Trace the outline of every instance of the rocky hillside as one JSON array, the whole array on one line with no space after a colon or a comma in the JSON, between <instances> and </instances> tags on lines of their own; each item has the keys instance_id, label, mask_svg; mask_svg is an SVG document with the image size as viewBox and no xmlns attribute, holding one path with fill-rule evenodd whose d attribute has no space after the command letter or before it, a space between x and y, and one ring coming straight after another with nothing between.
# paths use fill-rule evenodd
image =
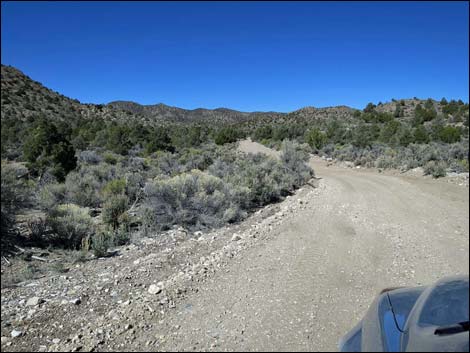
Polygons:
<instances>
[{"instance_id":1,"label":"rocky hillside","mask_svg":"<svg viewBox=\"0 0 470 353\"><path fill-rule=\"evenodd\" d=\"M169 106L164 104L144 105L128 101L117 101L106 104L84 104L75 99L69 98L44 86L40 83L32 79L14 67L1 65L1 98L2 108L1 113L2 119L6 117L22 120L40 115L46 116L54 120L64 121L83 118L87 119L99 117L111 120L126 121L133 119L152 124L157 123L181 123L196 122L229 123L256 121L290 120L309 120L337 118L344 120L352 119L356 109L344 106L320 108L310 107L305 107L287 114L275 112L242 112L225 108L209 109L201 108L190 110ZM404 102L404 116L413 116L414 109L417 104L425 101L414 99L406 99L398 101L380 104L375 108L379 112L394 112L397 104ZM441 112L439 103L435 101L435 107L438 113Z\"/></svg>"},{"instance_id":2,"label":"rocky hillside","mask_svg":"<svg viewBox=\"0 0 470 353\"><path fill-rule=\"evenodd\" d=\"M415 107L419 104L424 105L426 101L416 98L412 98L410 99L404 99L396 100L394 99L390 102L383 103L379 102L375 108L377 112L394 114L397 109L397 105L402 111L400 117L410 118L414 116ZM442 106L436 101L431 99L433 108L435 109L438 115L442 114Z\"/></svg>"},{"instance_id":3,"label":"rocky hillside","mask_svg":"<svg viewBox=\"0 0 470 353\"><path fill-rule=\"evenodd\" d=\"M200 108L192 110L188 110L176 107L169 106L161 103L154 105L141 105L135 102L121 101L116 101L108 104L109 107L119 110L130 112L130 113L140 115L152 121L169 121L182 123L189 122L210 122L233 123L249 121L254 118L259 114L266 117L273 117L279 115L285 115L282 113L249 113L223 108L218 108L213 110Z\"/></svg>"},{"instance_id":4,"label":"rocky hillside","mask_svg":"<svg viewBox=\"0 0 470 353\"><path fill-rule=\"evenodd\" d=\"M97 116L112 120L123 120L128 119L131 114L100 105L86 104L82 104L78 100L69 98L44 86L40 83L32 79L14 67L1 65L1 114L2 120L6 118L24 121L28 119L43 116L55 121L73 121L79 119L90 119Z\"/></svg>"},{"instance_id":5,"label":"rocky hillside","mask_svg":"<svg viewBox=\"0 0 470 353\"><path fill-rule=\"evenodd\" d=\"M354 112L358 110L347 106L337 106L335 107L327 107L323 108L307 107L302 108L289 114L294 118L313 119L322 120L326 119L337 118L341 120L349 120L353 118Z\"/></svg>"},{"instance_id":6,"label":"rocky hillside","mask_svg":"<svg viewBox=\"0 0 470 353\"><path fill-rule=\"evenodd\" d=\"M232 123L243 122L260 117L271 118L284 115L283 113L267 112L260 112L246 113L224 108L220 108L212 110L202 108L191 110L168 106L163 104L149 105L141 105L137 103L125 101L117 101L106 104L84 104L45 87L40 83L32 79L14 67L1 65L1 88L2 92L1 99L2 108L1 113L2 119L9 118L24 120L41 115L56 121L69 121L83 118L88 119L98 117L109 120L126 121L133 118L141 122L151 124L207 122L216 123Z\"/></svg>"},{"instance_id":7,"label":"rocky hillside","mask_svg":"<svg viewBox=\"0 0 470 353\"><path fill-rule=\"evenodd\" d=\"M40 83L32 79L14 67L1 65L1 101L2 107L1 114L2 120L9 119L25 121L29 118L44 116L54 121L76 121L80 119L91 119L102 118L109 121L129 122L133 120L146 125L165 125L172 124L205 123L220 127L225 124L243 123L256 126L265 123L296 123L322 121L336 119L341 121L352 122L358 117L359 110L345 106L317 108L313 107L305 107L289 113L269 112L242 112L225 108L209 109L201 108L190 110L169 106L164 104L144 105L128 101L116 101L105 104L84 104L45 87ZM455 122L460 123L468 119L468 106L461 102L452 101L448 104L429 99L423 100L417 98L394 100L384 103L380 102L376 105L371 103L372 109L379 113L392 113L398 119L408 120L414 117L416 107L420 105L426 109L433 108L437 116L458 117Z\"/></svg>"}]
</instances>

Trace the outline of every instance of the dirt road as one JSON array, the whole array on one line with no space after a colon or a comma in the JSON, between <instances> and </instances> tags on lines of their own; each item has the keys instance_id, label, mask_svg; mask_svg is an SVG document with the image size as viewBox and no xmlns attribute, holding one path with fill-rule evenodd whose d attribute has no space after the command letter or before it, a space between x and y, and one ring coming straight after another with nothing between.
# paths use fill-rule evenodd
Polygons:
<instances>
[{"instance_id":1,"label":"dirt road","mask_svg":"<svg viewBox=\"0 0 470 353\"><path fill-rule=\"evenodd\" d=\"M469 199L468 188L421 178L392 176L365 171L327 166L320 160L310 162L320 180L320 194L301 193L295 197L309 205L272 230L271 238L247 250L225 269L217 273L175 311L171 320L179 332L168 339L159 349L168 350L335 351L340 337L350 329L363 315L376 294L386 286L427 284L447 275L468 273L469 261ZM245 141L239 147L246 152L264 151L266 147Z\"/></svg>"}]
</instances>

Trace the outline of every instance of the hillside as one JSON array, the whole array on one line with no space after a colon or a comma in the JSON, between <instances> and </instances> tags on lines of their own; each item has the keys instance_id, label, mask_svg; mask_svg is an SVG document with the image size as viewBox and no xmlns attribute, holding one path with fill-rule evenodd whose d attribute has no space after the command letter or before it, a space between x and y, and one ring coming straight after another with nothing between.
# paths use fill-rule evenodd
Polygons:
<instances>
[{"instance_id":1,"label":"hillside","mask_svg":"<svg viewBox=\"0 0 470 353\"><path fill-rule=\"evenodd\" d=\"M259 112L247 113L224 108L220 108L212 110L199 108L200 109L188 110L161 104L144 106L134 102L122 101L117 101L106 104L84 104L75 99L69 98L44 86L40 83L32 79L14 67L1 65L1 101L2 107L1 116L19 120L23 120L40 115L46 116L53 121L75 121L79 119L92 119L97 117L112 121L118 121L127 122L131 119L139 122L153 125L157 124L180 123L234 123L243 122L260 117L271 118L284 115L283 113L269 112Z\"/></svg>"},{"instance_id":2,"label":"hillside","mask_svg":"<svg viewBox=\"0 0 470 353\"><path fill-rule=\"evenodd\" d=\"M2 65L1 70L1 117L21 121L40 116L44 116L53 121L73 121L100 118L110 121L126 122L133 121L145 124L156 125L196 123L227 124L245 123L249 125L274 122L291 123L307 121L324 121L334 119L345 121L354 121L354 113L359 110L347 106L325 107L304 107L289 113L269 112L242 112L226 108L208 109L201 108L190 110L169 106L164 104L144 105L129 101L116 101L105 104L84 104L75 99L69 98L42 85L14 67ZM376 112L395 114L398 105L401 111L396 118L405 120L413 118L415 109L419 104L424 106L427 100L413 99L394 100L384 103L379 102L375 108ZM431 102L438 115L443 115L442 105L436 101Z\"/></svg>"},{"instance_id":3,"label":"hillside","mask_svg":"<svg viewBox=\"0 0 470 353\"><path fill-rule=\"evenodd\" d=\"M69 98L44 86L40 83L32 79L14 67L1 65L1 114L2 120L6 118L18 121L25 121L33 117L44 116L52 121L71 122L81 119L92 119L98 116L111 120L126 120L130 115L101 105L83 104L77 100Z\"/></svg>"},{"instance_id":4,"label":"hillside","mask_svg":"<svg viewBox=\"0 0 470 353\"><path fill-rule=\"evenodd\" d=\"M141 105L135 102L121 101L116 101L108 104L109 107L120 110L143 116L151 121L165 121L179 123L206 122L231 123L241 123L251 120L260 115L269 118L285 115L282 113L249 113L223 108L218 108L213 110L201 108L190 110L169 106L161 103L153 105Z\"/></svg>"}]
</instances>

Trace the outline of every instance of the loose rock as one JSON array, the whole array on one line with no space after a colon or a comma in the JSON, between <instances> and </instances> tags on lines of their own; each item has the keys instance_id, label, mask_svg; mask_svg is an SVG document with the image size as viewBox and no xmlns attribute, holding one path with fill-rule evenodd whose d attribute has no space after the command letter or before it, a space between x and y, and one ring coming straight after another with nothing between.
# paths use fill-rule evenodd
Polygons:
<instances>
[{"instance_id":1,"label":"loose rock","mask_svg":"<svg viewBox=\"0 0 470 353\"><path fill-rule=\"evenodd\" d=\"M18 330L13 330L11 333L11 337L14 338L15 338L19 337L23 335L23 332Z\"/></svg>"},{"instance_id":2,"label":"loose rock","mask_svg":"<svg viewBox=\"0 0 470 353\"><path fill-rule=\"evenodd\" d=\"M240 235L236 233L236 234L233 235L231 239L233 241L237 241L241 240L241 236Z\"/></svg>"},{"instance_id":3,"label":"loose rock","mask_svg":"<svg viewBox=\"0 0 470 353\"><path fill-rule=\"evenodd\" d=\"M44 300L38 297L31 297L33 298L29 298L26 303L26 306L35 306L40 304L44 302Z\"/></svg>"},{"instance_id":4,"label":"loose rock","mask_svg":"<svg viewBox=\"0 0 470 353\"><path fill-rule=\"evenodd\" d=\"M151 294L159 294L162 290L162 288L157 285L153 284L149 286L148 291Z\"/></svg>"}]
</instances>

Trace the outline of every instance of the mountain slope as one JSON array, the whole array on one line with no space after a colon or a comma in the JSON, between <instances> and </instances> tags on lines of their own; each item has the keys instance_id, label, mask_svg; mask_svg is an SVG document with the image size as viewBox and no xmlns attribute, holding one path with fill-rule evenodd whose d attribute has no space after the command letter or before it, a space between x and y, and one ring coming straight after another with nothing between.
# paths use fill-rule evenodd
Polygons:
<instances>
[{"instance_id":1,"label":"mountain slope","mask_svg":"<svg viewBox=\"0 0 470 353\"><path fill-rule=\"evenodd\" d=\"M2 118L12 118L22 121L39 116L43 116L56 121L72 121L78 119L90 119L98 117L110 120L128 122L133 119L150 124L183 123L234 123L243 122L260 117L271 118L284 115L284 113L268 112L261 112L247 113L224 108L220 108L212 110L202 108L191 110L168 106L163 104L149 105L145 106L134 102L124 101L117 101L106 104L82 104L78 100L69 98L54 91L33 80L19 70L11 66L1 65L1 88L2 92L1 99L2 107L1 114Z\"/></svg>"},{"instance_id":2,"label":"mountain slope","mask_svg":"<svg viewBox=\"0 0 470 353\"><path fill-rule=\"evenodd\" d=\"M218 108L213 110L201 108L190 110L169 106L161 103L154 105L141 105L135 102L123 101L116 101L108 104L108 106L118 110L126 111L135 114L141 115L153 121L164 120L175 122L212 122L217 121L231 123L244 122L254 118L258 114L256 113L247 113L225 108ZM270 118L274 114L275 115L285 115L282 113L263 113L257 113Z\"/></svg>"},{"instance_id":3,"label":"mountain slope","mask_svg":"<svg viewBox=\"0 0 470 353\"><path fill-rule=\"evenodd\" d=\"M218 126L223 124L246 123L250 124L275 123L287 123L321 121L335 118L344 121L353 121L358 110L347 106L325 107L321 108L305 107L289 113L271 112L242 112L226 108L208 109L200 108L191 110L174 107L163 104L143 105L129 101L116 101L105 104L83 104L76 99L72 99L50 89L35 81L14 67L1 65L1 101L2 107L1 114L2 120L6 118L25 121L29 118L43 116L56 121L73 121L79 119L90 119L101 118L110 121L130 122L134 120L144 124L156 125L198 123L206 123ZM378 103L374 110L380 113L396 113L398 107L400 112L395 116L399 119L408 120L413 117L416 106L426 106L426 100L414 98L410 99L393 100L385 103ZM457 108L459 118L457 122L464 121L468 114L468 106L461 103ZM428 100L438 115L444 114L443 107L438 101Z\"/></svg>"}]
</instances>

